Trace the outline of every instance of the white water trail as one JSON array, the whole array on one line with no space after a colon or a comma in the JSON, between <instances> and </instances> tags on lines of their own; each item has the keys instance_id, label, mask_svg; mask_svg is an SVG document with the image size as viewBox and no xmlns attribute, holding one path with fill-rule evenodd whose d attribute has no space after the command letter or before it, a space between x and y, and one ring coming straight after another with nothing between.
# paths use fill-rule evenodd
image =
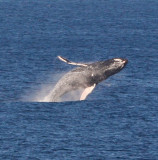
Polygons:
<instances>
[{"instance_id":1,"label":"white water trail","mask_svg":"<svg viewBox=\"0 0 158 160\"><path fill-rule=\"evenodd\" d=\"M37 85L38 84L35 88L35 86L30 87L32 88L26 91L28 92L22 97L21 101L26 102L51 102L51 97L53 89L54 88L56 84L65 73L66 75L65 71L64 73L53 74L46 77L48 77L42 84L40 81L40 86L38 81ZM66 94L61 97L60 102L69 101L76 101L80 100L80 97L83 91L83 89L77 89L79 90L72 91Z\"/></svg>"},{"instance_id":2,"label":"white water trail","mask_svg":"<svg viewBox=\"0 0 158 160\"><path fill-rule=\"evenodd\" d=\"M35 85L30 87L30 89L26 90L26 92L23 97L22 95L21 101L26 102L49 102L49 99L47 98L50 92L51 92L58 81L65 73L60 73L55 74L50 74L46 76L46 81L45 79L44 83L42 79L41 82L39 82L40 80L34 84L38 84L35 86Z\"/></svg>"}]
</instances>

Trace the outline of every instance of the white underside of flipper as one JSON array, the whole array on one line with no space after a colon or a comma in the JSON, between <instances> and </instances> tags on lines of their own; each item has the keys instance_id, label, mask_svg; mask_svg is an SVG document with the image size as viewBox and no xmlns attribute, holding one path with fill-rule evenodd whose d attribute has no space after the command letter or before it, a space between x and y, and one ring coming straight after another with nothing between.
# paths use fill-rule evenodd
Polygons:
<instances>
[{"instance_id":1,"label":"white underside of flipper","mask_svg":"<svg viewBox=\"0 0 158 160\"><path fill-rule=\"evenodd\" d=\"M96 85L95 83L94 85L85 89L81 95L80 100L85 100L88 95L92 92Z\"/></svg>"},{"instance_id":2,"label":"white underside of flipper","mask_svg":"<svg viewBox=\"0 0 158 160\"><path fill-rule=\"evenodd\" d=\"M64 62L68 64L75 65L82 66L86 67L87 65L88 64L78 63L77 63L70 61L67 59L60 56L58 56L59 59Z\"/></svg>"}]
</instances>

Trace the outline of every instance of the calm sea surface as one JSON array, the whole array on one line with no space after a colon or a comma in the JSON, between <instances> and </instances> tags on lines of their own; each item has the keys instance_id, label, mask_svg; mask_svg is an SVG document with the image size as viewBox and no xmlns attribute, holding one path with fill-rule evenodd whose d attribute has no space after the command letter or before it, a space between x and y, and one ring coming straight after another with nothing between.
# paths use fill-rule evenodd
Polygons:
<instances>
[{"instance_id":1,"label":"calm sea surface","mask_svg":"<svg viewBox=\"0 0 158 160\"><path fill-rule=\"evenodd\" d=\"M5 160L73 160L77 159L94 160L158 160L158 1L156 0L88 0L84 1L80 0L58 1L44 0L32 1L34 0L0 0L0 159ZM48 94L60 77L75 67L62 62L57 59L58 54L73 61L80 62L92 62L121 57L126 58L130 61L124 70L98 85L92 93L88 97L86 101L75 101L56 103L43 103L37 102L42 98Z\"/></svg>"}]
</instances>

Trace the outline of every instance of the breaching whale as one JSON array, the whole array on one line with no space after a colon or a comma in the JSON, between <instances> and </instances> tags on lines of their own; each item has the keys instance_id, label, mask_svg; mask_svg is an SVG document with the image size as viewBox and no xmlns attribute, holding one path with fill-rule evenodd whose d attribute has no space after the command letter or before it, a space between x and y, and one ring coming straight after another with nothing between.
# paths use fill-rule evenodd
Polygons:
<instances>
[{"instance_id":1,"label":"breaching whale","mask_svg":"<svg viewBox=\"0 0 158 160\"><path fill-rule=\"evenodd\" d=\"M51 102L59 102L61 97L67 93L73 91L73 90L77 90L82 88L83 90L82 94L80 96L79 100L85 100L87 96L91 93L97 84L120 71L124 68L128 61L127 59L119 58L115 58L104 61L100 61L88 64L84 63L77 63L70 61L67 59L60 56L57 57L62 61L67 63L68 64L80 66L70 71L63 76L57 83L54 88L45 99L46 101Z\"/></svg>"}]
</instances>

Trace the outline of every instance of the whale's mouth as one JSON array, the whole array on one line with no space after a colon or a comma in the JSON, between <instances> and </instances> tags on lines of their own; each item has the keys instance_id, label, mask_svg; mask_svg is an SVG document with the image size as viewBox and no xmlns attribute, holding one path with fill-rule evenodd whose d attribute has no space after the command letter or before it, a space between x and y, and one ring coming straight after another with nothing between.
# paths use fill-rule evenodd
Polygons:
<instances>
[{"instance_id":1,"label":"whale's mouth","mask_svg":"<svg viewBox=\"0 0 158 160\"><path fill-rule=\"evenodd\" d=\"M128 62L128 60L126 59L122 59L125 66Z\"/></svg>"},{"instance_id":2,"label":"whale's mouth","mask_svg":"<svg viewBox=\"0 0 158 160\"><path fill-rule=\"evenodd\" d=\"M120 64L121 66L121 68L125 66L128 62L128 60L123 58L115 58L114 60L115 62Z\"/></svg>"},{"instance_id":3,"label":"whale's mouth","mask_svg":"<svg viewBox=\"0 0 158 160\"><path fill-rule=\"evenodd\" d=\"M125 67L128 62L128 60L123 58L118 58L120 59L114 59L115 61L116 62L120 64L121 68L121 69Z\"/></svg>"},{"instance_id":4,"label":"whale's mouth","mask_svg":"<svg viewBox=\"0 0 158 160\"><path fill-rule=\"evenodd\" d=\"M115 62L126 63L128 62L128 60L123 58L115 58L114 60Z\"/></svg>"},{"instance_id":5,"label":"whale's mouth","mask_svg":"<svg viewBox=\"0 0 158 160\"><path fill-rule=\"evenodd\" d=\"M123 63L127 63L129 61L126 59L121 59Z\"/></svg>"}]
</instances>

